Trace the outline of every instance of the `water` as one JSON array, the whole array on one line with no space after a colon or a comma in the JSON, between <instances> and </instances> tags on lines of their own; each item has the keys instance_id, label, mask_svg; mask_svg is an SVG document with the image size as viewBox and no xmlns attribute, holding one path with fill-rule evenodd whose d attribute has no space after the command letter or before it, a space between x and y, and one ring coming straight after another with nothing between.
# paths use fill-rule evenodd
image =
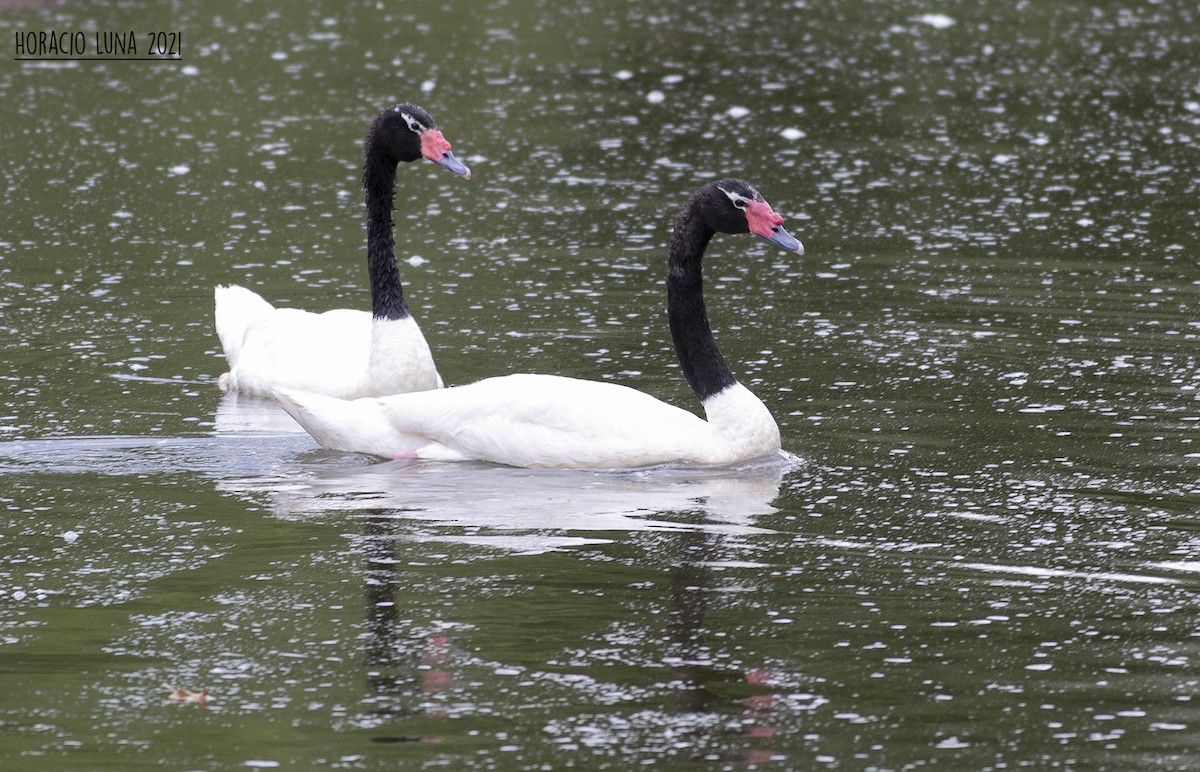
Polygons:
<instances>
[{"instance_id":1,"label":"water","mask_svg":"<svg viewBox=\"0 0 1200 772\"><path fill-rule=\"evenodd\" d=\"M606 0L579 5L448 2L426 8L319 4L286 12L238 4L9 11L2 29L183 29L184 63L11 64L0 72L4 228L0 235L0 329L7 365L0 381L0 766L24 769L308 767L623 768L654 762L721 768L1192 768L1197 758L1200 418L1197 208L1200 95L1196 12L1171 3L931 6L920 3L633 4ZM683 406L693 402L676 369L663 317L662 257L671 217L691 188L732 173L754 182L808 247L799 261L747 239L718 239L708 266L711 311L725 355L778 417L786 448L800 458L718 472L538 473L477 465L385 464L320 451L269 403L218 394L222 361L211 323L212 285L238 280L274 300L314 309L367 306L358 169L361 135L380 106L406 98L428 107L475 175L466 184L423 164L401 170L397 235L409 296L449 382L526 369L627 382ZM164 685L209 693L205 705L172 702Z\"/></svg>"}]
</instances>

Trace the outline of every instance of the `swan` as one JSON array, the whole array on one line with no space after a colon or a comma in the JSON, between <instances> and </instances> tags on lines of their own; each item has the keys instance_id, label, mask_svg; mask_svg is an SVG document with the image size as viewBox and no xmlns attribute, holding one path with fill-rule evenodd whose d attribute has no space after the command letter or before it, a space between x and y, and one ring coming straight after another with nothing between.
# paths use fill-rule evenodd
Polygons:
<instances>
[{"instance_id":1,"label":"swan","mask_svg":"<svg viewBox=\"0 0 1200 772\"><path fill-rule=\"evenodd\" d=\"M707 315L702 286L702 256L715 233L754 233L789 251L803 255L803 245L782 227L783 220L753 187L740 179L724 179L701 187L687 200L675 222L668 253L667 294L670 331L684 376L704 408L707 419L624 385L551 375L513 374L440 390L355 400L342 400L284 388L274 390L277 401L324 448L399 459L412 458L446 461L477 460L519 467L622 469L669 465L730 465L779 452L780 430L764 403L736 379L716 344Z\"/></svg>"},{"instance_id":2,"label":"swan","mask_svg":"<svg viewBox=\"0 0 1200 772\"><path fill-rule=\"evenodd\" d=\"M275 307L255 292L235 284L215 288L215 326L230 370L217 379L220 389L270 396L275 387L287 387L348 399L438 388L443 386L427 343L405 301L394 251L393 210L397 164L426 158L459 177L470 179L470 170L455 157L448 142L429 113L414 104L402 103L383 110L374 122L364 143L363 184L366 209L367 259L373 311L340 309L319 313Z\"/></svg>"}]
</instances>

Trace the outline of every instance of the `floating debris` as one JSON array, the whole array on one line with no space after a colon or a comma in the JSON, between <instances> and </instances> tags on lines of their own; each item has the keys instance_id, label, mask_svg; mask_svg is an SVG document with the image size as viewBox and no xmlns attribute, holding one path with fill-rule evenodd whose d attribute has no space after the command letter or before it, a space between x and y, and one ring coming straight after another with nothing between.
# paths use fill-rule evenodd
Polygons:
<instances>
[{"instance_id":1,"label":"floating debris","mask_svg":"<svg viewBox=\"0 0 1200 772\"><path fill-rule=\"evenodd\" d=\"M205 688L198 692L175 687L165 682L161 685L169 692L168 699L179 704L195 704L206 705L208 700L209 691Z\"/></svg>"}]
</instances>

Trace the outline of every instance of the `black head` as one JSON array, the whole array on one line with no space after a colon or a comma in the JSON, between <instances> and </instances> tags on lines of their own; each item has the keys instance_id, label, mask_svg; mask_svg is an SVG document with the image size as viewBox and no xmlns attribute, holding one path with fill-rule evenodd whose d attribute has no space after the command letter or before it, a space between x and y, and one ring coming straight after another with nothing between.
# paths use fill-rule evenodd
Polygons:
<instances>
[{"instance_id":1,"label":"black head","mask_svg":"<svg viewBox=\"0 0 1200 772\"><path fill-rule=\"evenodd\" d=\"M470 179L470 170L453 156L450 143L445 139L431 115L421 107L406 102L388 108L382 111L374 122L365 144L365 155L368 160L377 154L394 164L402 162L410 163L423 157L466 179Z\"/></svg>"},{"instance_id":2,"label":"black head","mask_svg":"<svg viewBox=\"0 0 1200 772\"><path fill-rule=\"evenodd\" d=\"M731 234L752 233L768 240L789 251L803 254L803 245L782 227L783 218L777 215L756 189L745 181L734 178L728 178L704 186L695 193L707 223L714 231Z\"/></svg>"}]
</instances>

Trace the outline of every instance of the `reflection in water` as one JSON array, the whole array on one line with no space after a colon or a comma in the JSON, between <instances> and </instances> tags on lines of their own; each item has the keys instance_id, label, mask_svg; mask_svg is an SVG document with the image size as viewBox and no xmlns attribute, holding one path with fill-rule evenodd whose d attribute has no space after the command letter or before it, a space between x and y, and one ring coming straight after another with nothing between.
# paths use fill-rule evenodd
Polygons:
<instances>
[{"instance_id":1,"label":"reflection in water","mask_svg":"<svg viewBox=\"0 0 1200 772\"><path fill-rule=\"evenodd\" d=\"M445 691L451 682L451 673L446 668L450 658L450 637L438 634L404 635L399 625L400 613L397 604L397 588L401 579L396 552L397 534L395 513L379 510L369 512L363 520L363 546L367 564L364 571L367 639L364 654L367 675L365 703L375 705L370 714L357 717L356 725L372 729L413 715L445 715L427 699ZM414 737L381 735L371 738L376 742L413 742L438 743L442 738L430 736Z\"/></svg>"},{"instance_id":2,"label":"reflection in water","mask_svg":"<svg viewBox=\"0 0 1200 772\"><path fill-rule=\"evenodd\" d=\"M655 651L675 678L664 687L660 719L647 727L655 743L687 744L690 748L717 747L735 725L744 736L738 758L743 763L758 763L786 757L761 745L776 734L774 687L770 670L715 662L707 640L706 620L710 598L723 590L714 580L712 566L728 558L730 534L705 530L705 516L692 513L661 513L665 517L684 516L689 527L655 534L655 562L664 565L669 578L655 604L665 606L667 621L662 639L647 652L653 669ZM458 646L458 638L474 628L476 620L460 611L458 625L427 620L428 606L409 593L413 607L401 607L405 577L400 546L405 539L401 527L409 513L393 510L372 509L363 511L361 541L364 566L366 633L363 652L366 674L364 703L372 708L352 719L355 725L372 731L373 743L443 743L442 735L419 732L429 718L449 717L446 705L454 690L463 690L455 673L480 664ZM822 698L813 698L810 709L822 704ZM419 537L422 544L430 540L428 532ZM501 670L508 667L502 662L492 666ZM478 699L475 689L466 693Z\"/></svg>"},{"instance_id":3,"label":"reflection in water","mask_svg":"<svg viewBox=\"0 0 1200 772\"><path fill-rule=\"evenodd\" d=\"M256 432L285 433L303 433L303 429L270 398L233 392L222 394L214 415L214 434L223 434Z\"/></svg>"},{"instance_id":4,"label":"reflection in water","mask_svg":"<svg viewBox=\"0 0 1200 772\"><path fill-rule=\"evenodd\" d=\"M872 489L846 482L861 471L809 467L780 495L782 469L658 471L631 474L545 473L489 467L367 463L353 456L307 451L303 436L233 434L191 439L97 438L15 443L0 447L0 466L15 493L59 484L58 510L69 513L89 485L108 493L113 502L81 525L75 515L13 519L19 548L0 558L0 577L13 587L0 609L15 647L41 640L22 620L52 625L59 610L91 608L116 620L103 653L136 663L124 683L105 687L104 705L120 717L128 695L170 679L215 688L211 714L362 730L377 742L417 747L444 737L438 748L471 746L461 727L485 727L496 714L565 750L686 754L724 760L803 759L811 735L826 749L853 733L853 748L881 744L924 759L931 728L952 720L946 701L969 702L989 721L1020 710L1031 694L1087 692L1091 714L1080 715L1070 699L1047 701L1039 731L1052 741L1057 723L1082 736L1119 725L1137 742L1191 725L1194 680L1183 671L1194 653L1195 526L1184 498L1171 521L1161 499L1123 497L1122 508L1053 480L1002 486L1009 505L984 513L948 508L965 483ZM250 506L213 495L201 511L177 505L180 479L193 480L186 490L219 488ZM958 726L938 743L988 742L978 730ZM1162 525L1143 534L1132 530L1136 521ZM820 517L793 519L812 504ZM17 661L36 663L36 656L17 650ZM903 712L887 712L912 695Z\"/></svg>"},{"instance_id":5,"label":"reflection in water","mask_svg":"<svg viewBox=\"0 0 1200 772\"><path fill-rule=\"evenodd\" d=\"M441 735L423 730L427 719L445 716L457 669L479 665L456 648L459 625L429 619L428 601L407 591L402 551L427 554L429 542L441 541L523 556L609 542L613 533L636 531L654 534L654 561L670 574L662 600L667 619L660 660L676 675L674 707L660 715L674 715L669 728L657 727L654 734L681 732L708 734L723 732L721 716L740 709L747 735L770 736L770 689L765 671L717 667L709 653L705 625L709 599L715 591L711 566L726 559L733 539L772 532L752 525L753 517L771 513L784 473L796 466L791 459L731 470L652 470L629 473L554 472L464 464L356 464L354 456L313 452L282 463L272 474L217 482L221 488L253 500L267 495L273 513L289 520L323 518L352 512L360 524L366 624L363 650L367 712L358 714L351 723L372 732L374 743L441 743ZM747 751L746 760L771 758L769 752ZM475 620L467 614L459 624L473 630ZM412 530L413 521L438 527ZM580 531L604 534L596 537L574 535ZM742 684L729 692L721 684ZM400 607L406 596L415 607Z\"/></svg>"},{"instance_id":6,"label":"reflection in water","mask_svg":"<svg viewBox=\"0 0 1200 772\"><path fill-rule=\"evenodd\" d=\"M750 738L759 741L772 737L776 730L771 724L772 698L769 672L761 669L739 669L731 671L714 666L706 636L706 617L709 599L715 591L711 565L719 559L721 551L719 537L700 531L679 533L673 537L677 555L671 571L670 596L664 661L680 679L675 709L681 713L711 712L718 715L726 713L735 701L744 706L744 714L739 723ZM711 687L736 680L752 688L736 690L750 695L738 699L722 696ZM763 763L777 757L771 751L755 746L747 749L740 761L744 763Z\"/></svg>"},{"instance_id":7,"label":"reflection in water","mask_svg":"<svg viewBox=\"0 0 1200 772\"><path fill-rule=\"evenodd\" d=\"M255 501L265 495L276 515L286 518L305 518L336 512L392 510L406 518L466 527L466 536L442 537L525 550L538 550L585 542L580 537L563 537L557 532L695 528L716 532L766 532L752 523L753 517L771 513L785 472L798 468L795 459L783 456L736 467L712 470L662 468L627 472L597 472L514 469L483 464L420 462L368 463L358 457L315 451L281 464L269 475L217 481L220 489ZM674 511L700 511L706 521L689 527L657 516ZM477 534L487 529L520 533L497 536Z\"/></svg>"},{"instance_id":8,"label":"reflection in water","mask_svg":"<svg viewBox=\"0 0 1200 772\"><path fill-rule=\"evenodd\" d=\"M606 543L614 532L655 532L656 554L670 565L667 627L661 650L662 662L676 675L674 708L659 715L675 717L652 733L664 736L679 731L707 736L722 732L722 716L740 708L747 739L770 737L771 694L766 671L716 667L709 653L704 629L709 599L714 591L711 565L721 559L726 538L773 533L754 524L756 518L773 513L784 475L800 467L798 460L785 454L755 464L725 469L655 469L630 472L596 472L514 469L489 465L412 462L371 463L352 455L312 451L281 459L266 473L217 481L218 488L255 502L265 497L276 516L291 520L323 519L350 512L361 522L366 629L363 657L367 667L364 703L372 707L352 722L373 732L372 741L383 743L441 743L441 735L420 730L424 720L443 715L456 670L466 665L455 649L456 632L450 628L411 623L429 610L399 608L403 580L401 542L418 541L417 552L434 540L526 555ZM225 399L217 416L216 437L269 434L271 414L260 402ZM744 751L743 761L769 760L773 753L753 748ZM402 526L416 521L437 527L416 533ZM725 696L729 684L741 684Z\"/></svg>"},{"instance_id":9,"label":"reflection in water","mask_svg":"<svg viewBox=\"0 0 1200 772\"><path fill-rule=\"evenodd\" d=\"M219 488L254 501L265 496L277 517L307 520L352 512L360 519L364 570L367 639L364 648L368 713L358 715L354 724L376 731L375 741L437 743L439 736L402 730L415 719L440 716L461 657L455 653L455 631L410 623L428 610L398 607L403 577L400 544L443 541L526 555L608 542L614 532L654 532L656 562L664 563L671 577L662 602L668 613L660 660L676 675L674 707L661 716L675 715L652 733L721 734L724 715L740 709L747 738L770 737L771 691L768 671L717 666L710 655L705 626L709 600L714 594L712 565L727 559L727 539L772 532L753 524L756 517L771 514L785 473L799 467L795 459L783 456L753 465L721 470L661 469L619 473L514 469L477 464L366 463L345 454L309 452L281 462L270 474L218 481ZM768 760L772 752L749 748L743 761ZM416 533L401 527L414 521L439 526ZM716 739L693 740L711 746Z\"/></svg>"}]
</instances>

